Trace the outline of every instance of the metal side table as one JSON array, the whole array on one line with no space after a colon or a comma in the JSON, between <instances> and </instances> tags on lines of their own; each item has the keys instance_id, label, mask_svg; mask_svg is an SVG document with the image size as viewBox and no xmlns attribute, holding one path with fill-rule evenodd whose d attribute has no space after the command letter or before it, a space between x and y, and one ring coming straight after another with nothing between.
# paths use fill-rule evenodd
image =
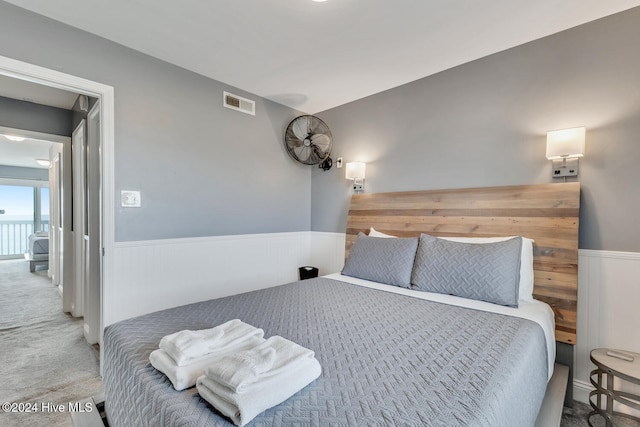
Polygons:
<instances>
[{"instance_id":1,"label":"metal side table","mask_svg":"<svg viewBox=\"0 0 640 427\"><path fill-rule=\"evenodd\" d=\"M614 402L640 411L640 396L630 393L614 389L614 378L617 377L621 380L640 386L640 354L626 351L603 348L591 350L590 359L597 367L590 373L590 380L595 389L589 394L589 400L593 411L589 413L588 420L589 425L593 427L591 420L592 416L599 415L605 419L607 427L633 425L634 420L640 427L640 418L614 410ZM603 378L606 374L606 383L603 382Z\"/></svg>"}]
</instances>

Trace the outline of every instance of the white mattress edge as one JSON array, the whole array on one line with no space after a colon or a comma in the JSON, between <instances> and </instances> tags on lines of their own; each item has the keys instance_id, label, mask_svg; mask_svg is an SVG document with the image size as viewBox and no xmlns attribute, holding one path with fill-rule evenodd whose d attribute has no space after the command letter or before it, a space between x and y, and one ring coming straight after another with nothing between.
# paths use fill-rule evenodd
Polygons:
<instances>
[{"instance_id":1,"label":"white mattress edge","mask_svg":"<svg viewBox=\"0 0 640 427\"><path fill-rule=\"evenodd\" d=\"M555 316L550 306L542 301L534 300L530 302L519 301L519 308L508 307L481 301L468 299L449 295L413 290L352 277L343 275L339 273L334 273L323 277L351 284L408 296L420 299L500 314L512 316L534 321L542 327L546 341L548 361L548 380L552 377L555 361L556 347L555 334Z\"/></svg>"}]
</instances>

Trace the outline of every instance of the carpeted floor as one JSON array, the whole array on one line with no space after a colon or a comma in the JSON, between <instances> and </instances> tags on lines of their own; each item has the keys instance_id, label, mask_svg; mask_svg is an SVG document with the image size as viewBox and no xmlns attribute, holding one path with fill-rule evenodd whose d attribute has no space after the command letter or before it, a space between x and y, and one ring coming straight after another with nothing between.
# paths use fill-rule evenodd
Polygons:
<instances>
[{"instance_id":1,"label":"carpeted floor","mask_svg":"<svg viewBox=\"0 0 640 427\"><path fill-rule=\"evenodd\" d=\"M0 402L25 403L38 412L22 413L6 413L0 410L0 426L6 427L21 426L52 426L59 427L72 425L69 413L69 404L102 392L102 384L99 374L99 352L86 342L83 336L83 321L63 313L61 297L48 278L46 269L38 268L35 273L30 273L28 263L23 260L7 260L0 263Z\"/></svg>"},{"instance_id":2,"label":"carpeted floor","mask_svg":"<svg viewBox=\"0 0 640 427\"><path fill-rule=\"evenodd\" d=\"M561 427L588 427L587 416L591 411L591 407L585 403L574 401L574 405L573 408L563 408L563 412L561 424ZM592 417L592 422L595 427L605 426L604 421L598 416Z\"/></svg>"}]
</instances>

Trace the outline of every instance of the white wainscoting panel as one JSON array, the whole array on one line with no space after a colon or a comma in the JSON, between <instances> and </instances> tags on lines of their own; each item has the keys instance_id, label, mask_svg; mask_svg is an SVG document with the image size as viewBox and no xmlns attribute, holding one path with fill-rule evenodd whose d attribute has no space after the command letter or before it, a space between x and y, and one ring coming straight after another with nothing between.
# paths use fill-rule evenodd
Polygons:
<instances>
[{"instance_id":1,"label":"white wainscoting panel","mask_svg":"<svg viewBox=\"0 0 640 427\"><path fill-rule=\"evenodd\" d=\"M319 268L319 275L325 275L340 272L344 265L346 233L311 232L311 265Z\"/></svg>"},{"instance_id":2,"label":"white wainscoting panel","mask_svg":"<svg viewBox=\"0 0 640 427\"><path fill-rule=\"evenodd\" d=\"M616 348L640 353L640 253L586 250L579 250L577 342L574 351L574 399L588 403L588 394L593 389L589 380L589 372L596 367L590 362L590 350L601 347ZM627 390L638 393L638 387L632 387Z\"/></svg>"},{"instance_id":3,"label":"white wainscoting panel","mask_svg":"<svg viewBox=\"0 0 640 427\"><path fill-rule=\"evenodd\" d=\"M310 232L260 234L129 242L116 242L114 246L114 275L111 288L104 291L104 326L124 319L184 304L241 293L291 282L298 279L298 267L311 264Z\"/></svg>"}]
</instances>

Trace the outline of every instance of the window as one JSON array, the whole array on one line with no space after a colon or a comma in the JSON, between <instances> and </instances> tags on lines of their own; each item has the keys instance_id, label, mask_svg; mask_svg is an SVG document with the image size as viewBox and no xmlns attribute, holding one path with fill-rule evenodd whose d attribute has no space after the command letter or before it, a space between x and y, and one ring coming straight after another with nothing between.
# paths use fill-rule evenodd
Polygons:
<instances>
[{"instance_id":1,"label":"window","mask_svg":"<svg viewBox=\"0 0 640 427\"><path fill-rule=\"evenodd\" d=\"M5 258L21 256L28 251L28 236L37 231L49 231L49 189L45 187L10 185L0 185L0 258Z\"/></svg>"}]
</instances>

